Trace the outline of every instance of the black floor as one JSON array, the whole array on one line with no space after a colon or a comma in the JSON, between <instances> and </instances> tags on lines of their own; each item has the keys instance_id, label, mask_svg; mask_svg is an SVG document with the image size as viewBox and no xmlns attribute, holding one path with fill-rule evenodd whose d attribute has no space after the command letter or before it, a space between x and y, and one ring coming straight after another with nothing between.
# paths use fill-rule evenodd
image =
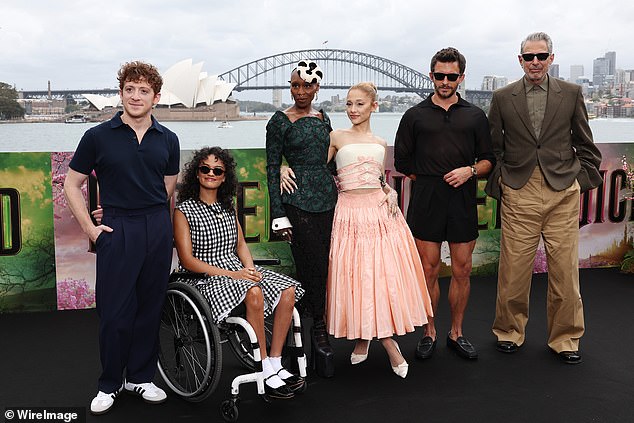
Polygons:
<instances>
[{"instance_id":1,"label":"black floor","mask_svg":"<svg viewBox=\"0 0 634 423\"><path fill-rule=\"evenodd\" d=\"M494 313L495 278L474 278L464 332L479 349L479 359L471 363L459 358L440 342L433 358L424 362L415 361L413 352L422 330L399 339L399 343L410 365L408 376L404 381L392 373L387 357L379 343L373 341L367 362L353 367L348 362L353 343L335 339L337 375L329 380L310 375L306 393L291 400L266 404L257 396L254 384L247 385L240 391L239 422L532 422L634 422L634 305L634 276L619 273L617 269L590 269L580 271L586 321L586 332L581 345L584 362L575 366L563 364L546 346L545 321L545 275L535 275L532 293L531 313L525 345L514 355L504 355L496 351L490 328ZM97 343L97 318L94 310L0 315L0 410L17 406L40 407L86 407L87 422L222 422L218 406L228 395L232 378L243 372L226 345L222 380L214 394L203 403L190 404L172 395L164 405L146 405L138 397L122 394L108 415L92 417L87 410L96 388L99 366ZM442 333L448 329L447 280L442 280L442 296L437 325Z\"/></svg>"}]
</instances>

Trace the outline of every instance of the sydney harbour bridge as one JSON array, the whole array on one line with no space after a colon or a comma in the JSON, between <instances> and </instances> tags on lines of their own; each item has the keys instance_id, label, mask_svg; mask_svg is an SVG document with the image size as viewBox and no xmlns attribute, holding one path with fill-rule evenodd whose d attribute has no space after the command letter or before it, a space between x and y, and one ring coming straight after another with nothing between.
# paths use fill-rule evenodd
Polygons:
<instances>
[{"instance_id":1,"label":"sydney harbour bridge","mask_svg":"<svg viewBox=\"0 0 634 423\"><path fill-rule=\"evenodd\" d=\"M349 50L333 49L306 49L272 55L244 64L218 75L224 81L237 83L233 91L289 89L288 81L291 70L299 60L308 58L317 61L324 72L325 77L321 84L321 89L344 90L361 81L373 81L380 92L385 91L401 93L414 93L424 98L433 91L433 83L426 74L389 59L366 53ZM23 98L70 97L79 97L83 94L115 95L119 92L114 89L87 90L63 90L19 91ZM488 104L492 93L488 91L466 90L465 94L467 100L478 105Z\"/></svg>"}]
</instances>

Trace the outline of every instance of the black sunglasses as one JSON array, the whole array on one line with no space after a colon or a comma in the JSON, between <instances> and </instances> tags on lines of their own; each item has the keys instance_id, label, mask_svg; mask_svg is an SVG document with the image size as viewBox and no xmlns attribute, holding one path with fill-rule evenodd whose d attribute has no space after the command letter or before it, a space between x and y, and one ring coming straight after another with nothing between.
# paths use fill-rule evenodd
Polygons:
<instances>
[{"instance_id":1,"label":"black sunglasses","mask_svg":"<svg viewBox=\"0 0 634 423\"><path fill-rule=\"evenodd\" d=\"M454 73L446 74L448 73L433 72L434 79L441 81L446 77L449 81L453 82L457 80L460 76L460 74Z\"/></svg>"},{"instance_id":2,"label":"black sunglasses","mask_svg":"<svg viewBox=\"0 0 634 423\"><path fill-rule=\"evenodd\" d=\"M208 174L211 172L216 176L220 176L224 174L225 170L219 167L216 167L212 168L208 166L204 165L202 165L198 167L198 171L202 173L203 174Z\"/></svg>"},{"instance_id":3,"label":"black sunglasses","mask_svg":"<svg viewBox=\"0 0 634 423\"><path fill-rule=\"evenodd\" d=\"M521 58L522 57L524 61L529 62L533 61L535 57L537 57L539 61L543 61L547 60L550 55L550 53L525 53L521 54Z\"/></svg>"}]
</instances>

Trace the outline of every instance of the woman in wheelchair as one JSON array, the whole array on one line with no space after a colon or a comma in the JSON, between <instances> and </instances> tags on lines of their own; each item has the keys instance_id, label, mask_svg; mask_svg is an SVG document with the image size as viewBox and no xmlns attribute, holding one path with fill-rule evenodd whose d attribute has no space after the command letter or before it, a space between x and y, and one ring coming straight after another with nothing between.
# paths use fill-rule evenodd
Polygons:
<instances>
[{"instance_id":1,"label":"woman in wheelchair","mask_svg":"<svg viewBox=\"0 0 634 423\"><path fill-rule=\"evenodd\" d=\"M205 278L192 281L209 303L212 317L217 323L225 319L233 309L242 303L246 304L246 319L252 326L256 333L261 352L265 390L269 397L285 399L293 397L295 392L304 388L304 379L289 372L281 364L282 349L290 326L295 302L300 299L304 292L299 282L287 276L254 265L253 260L244 238L233 204L237 183L235 170L236 164L229 152L219 147L207 147L195 152L194 156L184 167L173 219L175 243L179 259L179 270L205 274ZM270 350L267 357L264 318L274 312L274 320Z\"/></svg>"}]
</instances>

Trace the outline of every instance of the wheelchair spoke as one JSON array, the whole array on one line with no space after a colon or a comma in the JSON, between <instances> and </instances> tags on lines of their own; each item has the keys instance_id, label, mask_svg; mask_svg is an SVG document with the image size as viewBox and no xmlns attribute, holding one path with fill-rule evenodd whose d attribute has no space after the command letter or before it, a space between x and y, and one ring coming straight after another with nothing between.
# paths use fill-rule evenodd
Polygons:
<instances>
[{"instance_id":1,"label":"wheelchair spoke","mask_svg":"<svg viewBox=\"0 0 634 423\"><path fill-rule=\"evenodd\" d=\"M162 323L173 329L175 336L180 336L180 329L183 325L182 320L182 312L183 311L179 312L178 307L176 303L177 299L172 296L167 296L167 302L170 306L166 305L167 310L163 312L163 316L166 316L169 320L169 322L165 322L162 319ZM177 301L182 305L182 300Z\"/></svg>"},{"instance_id":2,"label":"wheelchair spoke","mask_svg":"<svg viewBox=\"0 0 634 423\"><path fill-rule=\"evenodd\" d=\"M198 353L193 345L182 349L185 359L189 364L188 368L191 369L191 374L192 374L196 382L200 382L198 374L199 372L204 374L205 368L201 363L198 357ZM190 372L187 372L188 376Z\"/></svg>"}]
</instances>

